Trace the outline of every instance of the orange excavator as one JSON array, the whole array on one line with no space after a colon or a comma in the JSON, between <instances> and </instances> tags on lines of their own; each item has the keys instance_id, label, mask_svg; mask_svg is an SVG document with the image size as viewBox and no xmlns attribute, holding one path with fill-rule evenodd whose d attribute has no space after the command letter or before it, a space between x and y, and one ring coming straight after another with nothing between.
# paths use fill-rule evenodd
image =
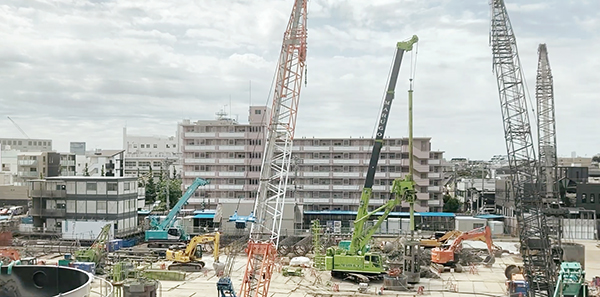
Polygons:
<instances>
[{"instance_id":1,"label":"orange excavator","mask_svg":"<svg viewBox=\"0 0 600 297\"><path fill-rule=\"evenodd\" d=\"M487 266L491 266L495 261L493 246L493 242L489 226L484 226L486 227L479 228L463 233L459 236L449 245L433 248L431 252L431 259L432 265L440 272L444 271L445 268L453 268L457 272L462 272L462 267L459 263L459 252L462 247L462 242L465 240L481 240L486 242L489 254L482 263Z\"/></svg>"}]
</instances>

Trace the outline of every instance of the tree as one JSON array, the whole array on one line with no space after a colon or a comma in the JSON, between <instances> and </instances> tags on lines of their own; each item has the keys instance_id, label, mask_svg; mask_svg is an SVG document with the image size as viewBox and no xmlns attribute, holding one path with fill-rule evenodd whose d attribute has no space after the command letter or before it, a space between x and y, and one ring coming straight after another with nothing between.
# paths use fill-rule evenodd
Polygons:
<instances>
[{"instance_id":1,"label":"tree","mask_svg":"<svg viewBox=\"0 0 600 297\"><path fill-rule=\"evenodd\" d=\"M182 184L182 180L180 179L171 179L173 180L169 180L169 201L170 207L168 208L172 209L177 203L183 194L181 186Z\"/></svg>"},{"instance_id":2,"label":"tree","mask_svg":"<svg viewBox=\"0 0 600 297\"><path fill-rule=\"evenodd\" d=\"M595 162L599 162L600 164L600 154L598 155L594 155L596 156L592 157L592 161Z\"/></svg>"},{"instance_id":3,"label":"tree","mask_svg":"<svg viewBox=\"0 0 600 297\"><path fill-rule=\"evenodd\" d=\"M146 203L149 204L156 202L157 190L156 184L155 184L151 166L149 166L149 172L147 178L147 180L145 185L145 189Z\"/></svg>"},{"instance_id":4,"label":"tree","mask_svg":"<svg viewBox=\"0 0 600 297\"><path fill-rule=\"evenodd\" d=\"M89 172L88 165L89 164L85 163L84 172L84 176L90 176Z\"/></svg>"},{"instance_id":5,"label":"tree","mask_svg":"<svg viewBox=\"0 0 600 297\"><path fill-rule=\"evenodd\" d=\"M461 205L461 204L458 199L457 199L447 194L443 196L443 201L444 203L443 208L443 212L449 212L456 213L460 211Z\"/></svg>"},{"instance_id":6,"label":"tree","mask_svg":"<svg viewBox=\"0 0 600 297\"><path fill-rule=\"evenodd\" d=\"M105 172L104 165L102 165L101 168L101 176L105 176Z\"/></svg>"}]
</instances>

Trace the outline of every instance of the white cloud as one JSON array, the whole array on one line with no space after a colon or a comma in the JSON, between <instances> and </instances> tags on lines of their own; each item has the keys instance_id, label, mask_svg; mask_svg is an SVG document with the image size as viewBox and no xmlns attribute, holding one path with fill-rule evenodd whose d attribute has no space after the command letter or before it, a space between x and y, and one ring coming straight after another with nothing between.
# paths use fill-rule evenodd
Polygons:
<instances>
[{"instance_id":1,"label":"white cloud","mask_svg":"<svg viewBox=\"0 0 600 297\"><path fill-rule=\"evenodd\" d=\"M154 0L26 1L8 0L0 8L0 111L0 136L21 137L20 132L4 117L11 116L32 137L53 138L58 150L67 150L69 141L88 141L88 147L116 148L121 146L121 127L127 124L129 130L138 134L173 134L181 118L209 119L231 99L232 113L246 120L249 100L254 104L266 104L284 32L292 7L290 1L276 0L210 0L179 2ZM495 78L491 71L491 54L488 44L489 8L485 0L476 2L399 0L358 1L310 0L309 5L307 72L307 86L303 86L296 136L370 137L376 120L396 42L410 38L414 33L419 36L415 86L415 134L433 137L433 148L447 151L448 157L486 158L504 152L503 133ZM538 43L547 42L555 81L559 154L566 155L573 151L589 155L600 151L600 140L591 136L599 123L596 114L600 60L592 54L599 48L597 2L507 1L530 91L534 91ZM415 50L405 55L398 83L388 136L406 136L406 91ZM251 100L249 92L250 80L252 84Z\"/></svg>"}]
</instances>

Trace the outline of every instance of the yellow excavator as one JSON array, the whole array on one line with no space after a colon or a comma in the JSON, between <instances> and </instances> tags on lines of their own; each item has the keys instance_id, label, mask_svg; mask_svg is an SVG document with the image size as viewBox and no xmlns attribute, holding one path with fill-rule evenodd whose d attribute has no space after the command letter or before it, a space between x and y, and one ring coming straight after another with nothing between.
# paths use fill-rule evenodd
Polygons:
<instances>
[{"instance_id":1,"label":"yellow excavator","mask_svg":"<svg viewBox=\"0 0 600 297\"><path fill-rule=\"evenodd\" d=\"M214 263L219 263L219 249L220 233L218 232L212 233L204 234L193 237L187 245L185 249L177 250L168 249L166 252L166 260L174 262L168 266L168 270L174 270L190 272L199 271L206 265L202 260L203 251L202 249L202 245L212 242L214 243L213 251Z\"/></svg>"}]
</instances>

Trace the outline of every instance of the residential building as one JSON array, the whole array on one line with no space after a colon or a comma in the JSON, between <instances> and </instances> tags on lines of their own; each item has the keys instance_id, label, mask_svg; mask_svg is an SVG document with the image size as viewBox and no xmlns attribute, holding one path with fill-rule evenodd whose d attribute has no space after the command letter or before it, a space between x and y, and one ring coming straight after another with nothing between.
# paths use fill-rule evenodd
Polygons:
<instances>
[{"instance_id":1,"label":"residential building","mask_svg":"<svg viewBox=\"0 0 600 297\"><path fill-rule=\"evenodd\" d=\"M86 142L70 142L70 152L76 155L85 155L86 151Z\"/></svg>"},{"instance_id":2,"label":"residential building","mask_svg":"<svg viewBox=\"0 0 600 297\"><path fill-rule=\"evenodd\" d=\"M183 170L181 175L183 185L186 189L196 177L210 179L211 184L204 187L207 191L198 192L189 200L189 204L199 206L204 202L212 202L214 206L219 200L254 199L257 191L265 139L266 124L270 117L268 108L264 106L250 106L249 124L240 124L234 119L225 117L221 112L216 120L201 120L194 122L186 120L179 124L178 130L182 145Z\"/></svg>"},{"instance_id":3,"label":"residential building","mask_svg":"<svg viewBox=\"0 0 600 297\"><path fill-rule=\"evenodd\" d=\"M168 170L171 177L174 172L180 173L182 169L180 144L179 143L180 139L174 136L139 136L127 134L126 128L123 128L123 137L124 163L124 176L133 176L144 175L152 168L154 176L158 176L164 170Z\"/></svg>"},{"instance_id":4,"label":"residential building","mask_svg":"<svg viewBox=\"0 0 600 297\"><path fill-rule=\"evenodd\" d=\"M52 151L52 140L48 139L39 139L17 138L0 138L0 150L8 150L12 149L17 150L21 152L27 152L48 151Z\"/></svg>"},{"instance_id":5,"label":"residential building","mask_svg":"<svg viewBox=\"0 0 600 297\"><path fill-rule=\"evenodd\" d=\"M124 152L123 150L107 150L97 149L93 151L89 151L84 155L76 155L76 176L82 176L86 175L86 171L89 176L122 176L122 163Z\"/></svg>"},{"instance_id":6,"label":"residential building","mask_svg":"<svg viewBox=\"0 0 600 297\"><path fill-rule=\"evenodd\" d=\"M15 184L20 185L26 185L26 182L32 180L46 177L65 176L71 176L75 175L75 155L68 153L46 152L22 152L17 154L17 172L18 178Z\"/></svg>"},{"instance_id":7,"label":"residential building","mask_svg":"<svg viewBox=\"0 0 600 297\"><path fill-rule=\"evenodd\" d=\"M17 169L18 159L18 155L19 151L10 149L12 150L0 150L0 185L12 185L16 180L18 170Z\"/></svg>"},{"instance_id":8,"label":"residential building","mask_svg":"<svg viewBox=\"0 0 600 297\"><path fill-rule=\"evenodd\" d=\"M30 181L29 190L32 203L30 214L33 218L33 227L35 232L61 232L62 221L111 221L115 223L114 232L117 237L139 232L137 218L137 179L126 177L103 177L72 176L68 177L52 177Z\"/></svg>"},{"instance_id":9,"label":"residential building","mask_svg":"<svg viewBox=\"0 0 600 297\"><path fill-rule=\"evenodd\" d=\"M213 205L255 198L258 184L265 143L266 126L270 111L264 106L250 106L249 124L241 124L234 120L220 115L218 119L193 122L185 120L178 125L183 145L182 149L183 167L182 175L184 188L189 186L196 177L208 178L212 183L205 187L206 191L197 192L189 202L194 207L203 203ZM293 168L290 174L290 198L306 210L357 210L359 200L371 153L373 140L365 138L298 138L294 139L293 156ZM441 211L443 205L442 196L442 166L443 152L430 150L430 138L420 137L414 139L414 177L417 187L416 211ZM390 196L391 185L394 179L404 177L408 172L408 138L387 138L382 150L371 201L372 206L383 204ZM398 210L408 210L408 204L403 204Z\"/></svg>"}]
</instances>

